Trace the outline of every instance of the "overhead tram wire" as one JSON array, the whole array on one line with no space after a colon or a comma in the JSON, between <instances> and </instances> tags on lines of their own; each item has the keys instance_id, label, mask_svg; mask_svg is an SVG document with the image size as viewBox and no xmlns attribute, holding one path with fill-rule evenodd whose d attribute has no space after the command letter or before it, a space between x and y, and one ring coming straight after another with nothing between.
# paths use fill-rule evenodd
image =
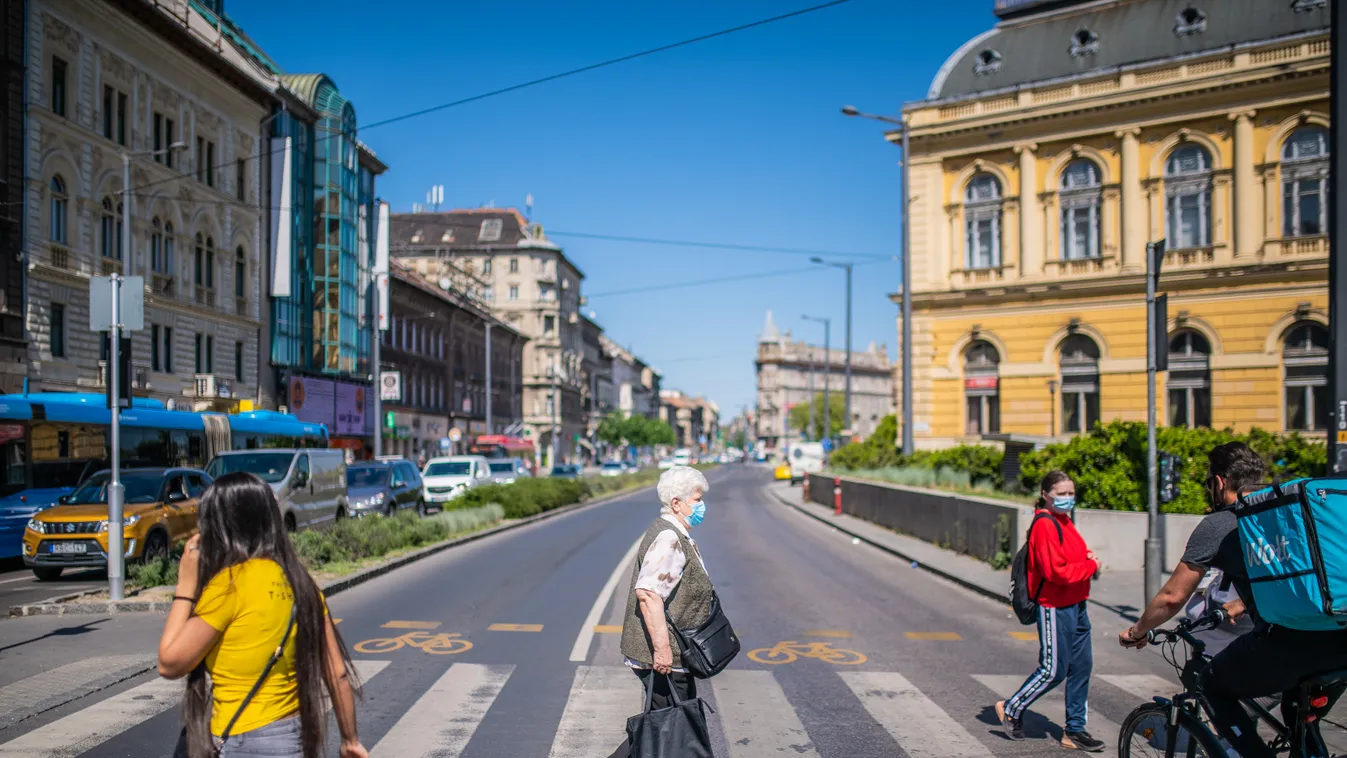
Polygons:
<instances>
[{"instance_id":1,"label":"overhead tram wire","mask_svg":"<svg viewBox=\"0 0 1347 758\"><path fill-rule=\"evenodd\" d=\"M847 3L853 0L831 0L815 5L638 52L618 57L464 98L425 108L358 127L357 132L373 129L528 88L635 60L762 26L816 12ZM181 177L174 176L131 188L128 194L136 194L139 190L176 180ZM343 136L344 132L334 132L328 136L315 139L314 143ZM216 166L215 171L223 171L235 165L236 160ZM263 154L259 152L238 160L250 161L259 159Z\"/></svg>"},{"instance_id":2,"label":"overhead tram wire","mask_svg":"<svg viewBox=\"0 0 1347 758\"><path fill-rule=\"evenodd\" d=\"M598 297L612 297L650 292L734 282L755 280L814 272L818 272L818 266L814 266L807 268L802 268L760 272L694 281L680 282L588 294L583 295L587 300ZM879 263L884 261L871 260L855 264L857 267Z\"/></svg>"},{"instance_id":3,"label":"overhead tram wire","mask_svg":"<svg viewBox=\"0 0 1347 758\"><path fill-rule=\"evenodd\" d=\"M659 245L686 247L696 247L754 252L773 252L800 255L891 260L892 256L888 255L777 247L696 241L669 240L639 237L563 231L548 230L549 236L571 237L600 240L630 242Z\"/></svg>"}]
</instances>

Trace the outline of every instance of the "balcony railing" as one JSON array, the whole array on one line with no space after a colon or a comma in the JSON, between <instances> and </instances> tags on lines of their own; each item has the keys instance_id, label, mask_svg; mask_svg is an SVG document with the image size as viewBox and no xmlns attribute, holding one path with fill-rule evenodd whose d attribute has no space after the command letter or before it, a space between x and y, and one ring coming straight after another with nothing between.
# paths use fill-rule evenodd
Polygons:
<instances>
[{"instance_id":1,"label":"balcony railing","mask_svg":"<svg viewBox=\"0 0 1347 758\"><path fill-rule=\"evenodd\" d=\"M123 266L123 262L116 259L102 258L101 263L101 273L104 277L115 273L122 274Z\"/></svg>"},{"instance_id":2,"label":"balcony railing","mask_svg":"<svg viewBox=\"0 0 1347 758\"><path fill-rule=\"evenodd\" d=\"M1316 236L1314 237L1301 237L1288 239L1284 242L1283 249L1286 254L1298 256L1315 256L1328 255L1329 241L1326 236Z\"/></svg>"},{"instance_id":3,"label":"balcony railing","mask_svg":"<svg viewBox=\"0 0 1347 758\"><path fill-rule=\"evenodd\" d=\"M1000 284L1005 281L1008 267L998 266L999 267L958 270L951 272L953 281L958 287L966 288L988 286Z\"/></svg>"},{"instance_id":4,"label":"balcony railing","mask_svg":"<svg viewBox=\"0 0 1347 758\"><path fill-rule=\"evenodd\" d=\"M1094 258L1066 260L1055 260L1045 262L1045 273L1050 276L1063 276L1067 277L1095 275L1104 273L1112 267L1113 258L1108 256Z\"/></svg>"},{"instance_id":5,"label":"balcony railing","mask_svg":"<svg viewBox=\"0 0 1347 758\"><path fill-rule=\"evenodd\" d=\"M195 285L195 302L210 307L215 307L215 293L214 289L206 287L203 285Z\"/></svg>"},{"instance_id":6,"label":"balcony railing","mask_svg":"<svg viewBox=\"0 0 1347 758\"><path fill-rule=\"evenodd\" d=\"M152 292L156 295L167 297L172 297L175 293L175 285L174 280L171 276L161 273L154 273L151 278L152 280Z\"/></svg>"},{"instance_id":7,"label":"balcony railing","mask_svg":"<svg viewBox=\"0 0 1347 758\"><path fill-rule=\"evenodd\" d=\"M199 398L223 398L227 399L233 397L229 381L213 374L194 374L194 384L195 396Z\"/></svg>"},{"instance_id":8,"label":"balcony railing","mask_svg":"<svg viewBox=\"0 0 1347 758\"><path fill-rule=\"evenodd\" d=\"M72 251L68 246L53 242L47 245L45 258L42 262L53 268L69 271L74 271L74 257Z\"/></svg>"}]
</instances>

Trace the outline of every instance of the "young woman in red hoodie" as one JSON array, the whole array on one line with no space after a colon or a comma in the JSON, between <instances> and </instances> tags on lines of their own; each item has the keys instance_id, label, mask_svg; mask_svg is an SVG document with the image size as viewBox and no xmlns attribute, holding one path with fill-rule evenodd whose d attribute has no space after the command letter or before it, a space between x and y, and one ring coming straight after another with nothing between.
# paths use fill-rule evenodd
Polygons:
<instances>
[{"instance_id":1,"label":"young woman in red hoodie","mask_svg":"<svg viewBox=\"0 0 1347 758\"><path fill-rule=\"evenodd\" d=\"M1063 748L1099 752L1106 746L1086 731L1088 693L1092 668L1091 628L1086 608L1091 579L1098 577L1099 569L1094 553L1089 550L1070 517L1075 505L1075 485L1068 475L1060 471L1052 471L1043 478L1029 535L1028 587L1037 595L1039 610L1037 625L1040 642L1039 666L1011 698L996 703L996 711L1010 740L1024 740L1022 713L1035 701L1060 684L1066 681L1066 723L1061 742Z\"/></svg>"}]
</instances>

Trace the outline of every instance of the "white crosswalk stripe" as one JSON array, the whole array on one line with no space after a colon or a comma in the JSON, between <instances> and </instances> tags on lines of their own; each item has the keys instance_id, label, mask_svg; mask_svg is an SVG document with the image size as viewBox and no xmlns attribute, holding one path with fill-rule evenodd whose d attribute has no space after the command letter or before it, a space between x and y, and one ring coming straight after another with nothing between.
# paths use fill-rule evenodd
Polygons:
<instances>
[{"instance_id":1,"label":"white crosswalk stripe","mask_svg":"<svg viewBox=\"0 0 1347 758\"><path fill-rule=\"evenodd\" d=\"M817 758L818 754L802 724L771 671L724 670L711 681L720 720L733 758L753 758L771 755L792 755Z\"/></svg>"},{"instance_id":2,"label":"white crosswalk stripe","mask_svg":"<svg viewBox=\"0 0 1347 758\"><path fill-rule=\"evenodd\" d=\"M1065 717L1064 683L1040 698L1027 709L1044 716L1059 726L1063 725ZM1014 694L1027 678L1027 673L1023 675L974 675L973 678L995 693L998 698L1005 699ZM1121 726L1098 714L1087 711L1087 729L1095 738L1104 741L1106 745L1116 745Z\"/></svg>"},{"instance_id":3,"label":"white crosswalk stripe","mask_svg":"<svg viewBox=\"0 0 1347 758\"><path fill-rule=\"evenodd\" d=\"M591 758L610 754L626 737L625 728L626 720L640 710L642 691L638 681L629 668L613 666L579 666L550 752L550 758Z\"/></svg>"},{"instance_id":4,"label":"white crosswalk stripe","mask_svg":"<svg viewBox=\"0 0 1347 758\"><path fill-rule=\"evenodd\" d=\"M169 709L179 702L184 690L183 682L157 678L96 703L4 744L0 746L0 758L73 758L136 725Z\"/></svg>"},{"instance_id":5,"label":"white crosswalk stripe","mask_svg":"<svg viewBox=\"0 0 1347 758\"><path fill-rule=\"evenodd\" d=\"M875 720L888 731L910 758L991 758L991 751L902 675L895 673L863 672L844 672L838 673Z\"/></svg>"},{"instance_id":6,"label":"white crosswalk stripe","mask_svg":"<svg viewBox=\"0 0 1347 758\"><path fill-rule=\"evenodd\" d=\"M370 752L376 758L416 758L420 757L453 758L460 755L513 672L513 665L493 666L474 664L454 664L425 694L421 696Z\"/></svg>"},{"instance_id":7,"label":"white crosswalk stripe","mask_svg":"<svg viewBox=\"0 0 1347 758\"><path fill-rule=\"evenodd\" d=\"M1155 696L1169 698L1182 690L1182 685L1174 681L1159 676L1146 674L1137 675L1097 675L1096 678L1122 690L1142 702L1151 702Z\"/></svg>"},{"instance_id":8,"label":"white crosswalk stripe","mask_svg":"<svg viewBox=\"0 0 1347 758\"><path fill-rule=\"evenodd\" d=\"M0 727L71 701L149 670L156 664L155 655L133 654L103 656L75 661L29 677L0 688Z\"/></svg>"}]
</instances>

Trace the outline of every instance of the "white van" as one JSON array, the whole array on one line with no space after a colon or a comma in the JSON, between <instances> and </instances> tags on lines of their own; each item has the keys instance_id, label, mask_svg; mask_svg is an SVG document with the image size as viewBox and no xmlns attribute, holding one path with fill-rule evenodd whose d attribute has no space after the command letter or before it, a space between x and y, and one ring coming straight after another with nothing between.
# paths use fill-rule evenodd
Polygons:
<instances>
[{"instance_id":1,"label":"white van","mask_svg":"<svg viewBox=\"0 0 1347 758\"><path fill-rule=\"evenodd\" d=\"M491 483L491 473L488 460L482 455L461 455L448 457L434 458L428 461L422 472L424 502L433 507L452 499L471 488Z\"/></svg>"},{"instance_id":2,"label":"white van","mask_svg":"<svg viewBox=\"0 0 1347 758\"><path fill-rule=\"evenodd\" d=\"M821 442L795 442L791 447L788 458L790 468L792 485L800 483L807 474L816 473L823 469L826 456L823 446Z\"/></svg>"},{"instance_id":3,"label":"white van","mask_svg":"<svg viewBox=\"0 0 1347 758\"><path fill-rule=\"evenodd\" d=\"M281 507L286 528L290 531L312 527L346 517L350 511L347 499L345 453L340 449L261 449L220 452L206 468L213 480L231 472L244 471L255 474L273 488Z\"/></svg>"},{"instance_id":4,"label":"white van","mask_svg":"<svg viewBox=\"0 0 1347 758\"><path fill-rule=\"evenodd\" d=\"M679 448L674 451L673 460L673 464L677 466L687 466L691 465L692 459L692 451L688 448Z\"/></svg>"}]
</instances>

